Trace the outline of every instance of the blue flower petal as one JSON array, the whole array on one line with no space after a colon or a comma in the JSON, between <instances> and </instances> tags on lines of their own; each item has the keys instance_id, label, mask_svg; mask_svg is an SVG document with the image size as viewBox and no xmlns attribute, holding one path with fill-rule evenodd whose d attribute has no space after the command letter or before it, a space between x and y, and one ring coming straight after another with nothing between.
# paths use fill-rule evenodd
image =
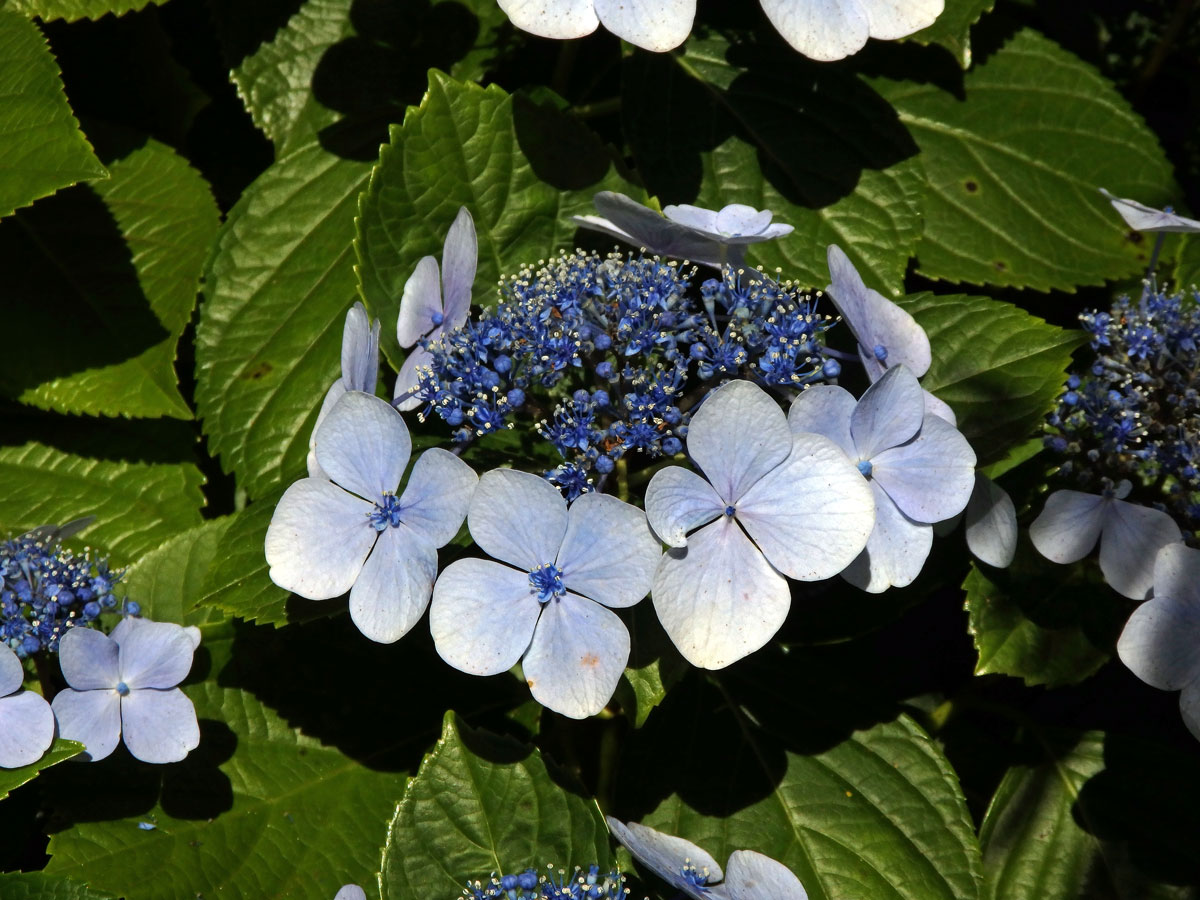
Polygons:
<instances>
[{"instance_id":1,"label":"blue flower petal","mask_svg":"<svg viewBox=\"0 0 1200 900\"><path fill-rule=\"evenodd\" d=\"M651 530L644 512L612 496L593 492L581 496L570 505L567 529L555 563L560 570L566 588L610 607L626 607L636 604L649 593L661 555L661 544Z\"/></svg>"},{"instance_id":2,"label":"blue flower petal","mask_svg":"<svg viewBox=\"0 0 1200 900\"><path fill-rule=\"evenodd\" d=\"M808 896L800 881L790 869L772 858L751 850L739 850L731 854L727 864L725 886L731 900L808 900Z\"/></svg>"},{"instance_id":3,"label":"blue flower petal","mask_svg":"<svg viewBox=\"0 0 1200 900\"><path fill-rule=\"evenodd\" d=\"M329 481L329 477L320 466L316 456L315 448L317 431L337 402L347 391L343 381L340 377L329 388L320 407L316 421L310 434L308 453L306 459L306 465L309 477Z\"/></svg>"},{"instance_id":4,"label":"blue flower petal","mask_svg":"<svg viewBox=\"0 0 1200 900\"><path fill-rule=\"evenodd\" d=\"M965 532L968 548L981 561L997 568L1004 568L1010 565L1015 555L1018 535L1018 529L1014 503L1005 491L981 473L976 472L975 486L966 509Z\"/></svg>"},{"instance_id":5,"label":"blue flower petal","mask_svg":"<svg viewBox=\"0 0 1200 900\"><path fill-rule=\"evenodd\" d=\"M55 719L50 706L40 695L28 690L11 696L0 697L0 768L14 768L31 764L40 758L54 741Z\"/></svg>"},{"instance_id":6,"label":"blue flower petal","mask_svg":"<svg viewBox=\"0 0 1200 900\"><path fill-rule=\"evenodd\" d=\"M1159 579L1155 584L1155 596L1134 610L1117 643L1118 654L1123 663L1141 680L1161 690L1179 690L1200 680L1200 642L1195 639L1200 630L1200 599L1195 585L1200 585L1200 552L1180 544L1173 544L1162 549L1156 564L1156 572L1163 575L1170 568L1193 580L1182 596L1160 590Z\"/></svg>"},{"instance_id":7,"label":"blue flower petal","mask_svg":"<svg viewBox=\"0 0 1200 900\"><path fill-rule=\"evenodd\" d=\"M463 524L479 479L473 470L454 454L439 448L432 448L421 455L415 463L400 501L403 522L435 547L441 547L453 539Z\"/></svg>"},{"instance_id":8,"label":"blue flower petal","mask_svg":"<svg viewBox=\"0 0 1200 900\"><path fill-rule=\"evenodd\" d=\"M13 651L5 645L0 644L0 697L6 696L20 690L24 680L24 671L21 661Z\"/></svg>"},{"instance_id":9,"label":"blue flower petal","mask_svg":"<svg viewBox=\"0 0 1200 900\"><path fill-rule=\"evenodd\" d=\"M398 487L411 454L411 438L402 417L389 403L373 395L349 390L332 408L315 437L315 451L319 465L334 482L372 503L378 503L384 492L394 492Z\"/></svg>"},{"instance_id":10,"label":"blue flower petal","mask_svg":"<svg viewBox=\"0 0 1200 900\"><path fill-rule=\"evenodd\" d=\"M123 737L126 747L134 757L147 763L162 764L180 761L199 745L200 734L194 706L182 691L177 688L169 690L135 690L120 700L120 707Z\"/></svg>"},{"instance_id":11,"label":"blue flower petal","mask_svg":"<svg viewBox=\"0 0 1200 900\"><path fill-rule=\"evenodd\" d=\"M1115 197L1105 189L1099 188L1100 192L1104 195L1129 226L1135 230L1154 232L1195 233L1200 232L1200 221L1192 219L1147 206L1135 200Z\"/></svg>"},{"instance_id":12,"label":"blue flower petal","mask_svg":"<svg viewBox=\"0 0 1200 900\"><path fill-rule=\"evenodd\" d=\"M1072 563L1086 556L1096 544L1104 524L1106 499L1100 496L1068 490L1059 490L1048 497L1041 513L1030 525L1029 534L1035 548L1046 558L1058 563Z\"/></svg>"},{"instance_id":13,"label":"blue flower petal","mask_svg":"<svg viewBox=\"0 0 1200 900\"><path fill-rule=\"evenodd\" d=\"M684 42L691 30L695 13L695 0L595 0L595 11L601 22L608 30L619 37L644 49L659 52L671 50Z\"/></svg>"},{"instance_id":14,"label":"blue flower petal","mask_svg":"<svg viewBox=\"0 0 1200 900\"><path fill-rule=\"evenodd\" d=\"M906 443L920 432L925 417L923 392L915 376L906 367L900 366L889 370L864 393L851 416L850 429L859 459L872 460L882 451Z\"/></svg>"},{"instance_id":15,"label":"blue flower petal","mask_svg":"<svg viewBox=\"0 0 1200 900\"><path fill-rule=\"evenodd\" d=\"M792 47L806 56L819 61L838 60L858 52L865 44L869 35L869 18L860 3L843 0L807 0L800 2L793 0L761 0L763 10L774 26Z\"/></svg>"},{"instance_id":16,"label":"blue flower petal","mask_svg":"<svg viewBox=\"0 0 1200 900\"><path fill-rule=\"evenodd\" d=\"M53 713L57 721L59 734L62 738L83 743L87 751L84 760L98 761L110 755L120 741L121 731L121 699L115 690L83 690L64 689L56 695L52 704Z\"/></svg>"},{"instance_id":17,"label":"blue flower petal","mask_svg":"<svg viewBox=\"0 0 1200 900\"><path fill-rule=\"evenodd\" d=\"M1106 581L1117 592L1132 599L1140 600L1146 598L1154 583L1154 571L1155 559L1161 549L1183 539L1179 527L1167 513L1121 500L1111 500L1107 506L1100 544L1099 564Z\"/></svg>"},{"instance_id":18,"label":"blue flower petal","mask_svg":"<svg viewBox=\"0 0 1200 900\"><path fill-rule=\"evenodd\" d=\"M628 849L635 859L671 885L695 900L712 900L712 888L695 883L705 876L708 885L717 885L726 877L717 861L702 848L680 837L665 834L637 823L624 823L610 816L605 818L616 840ZM691 868L699 877L685 878L682 871L686 866Z\"/></svg>"},{"instance_id":19,"label":"blue flower petal","mask_svg":"<svg viewBox=\"0 0 1200 900\"><path fill-rule=\"evenodd\" d=\"M434 256L426 256L419 261L412 274L406 282L402 294L397 324L397 340L401 347L410 347L435 328L434 317L443 314L443 307L438 265Z\"/></svg>"},{"instance_id":20,"label":"blue flower petal","mask_svg":"<svg viewBox=\"0 0 1200 900\"><path fill-rule=\"evenodd\" d=\"M567 506L560 493L543 478L529 473L508 469L496 469L484 473L480 478L469 507L468 528L478 547L491 556L527 571L556 560L566 530L568 517Z\"/></svg>"},{"instance_id":21,"label":"blue flower petal","mask_svg":"<svg viewBox=\"0 0 1200 900\"><path fill-rule=\"evenodd\" d=\"M411 394L406 398L395 403L396 408L403 413L420 408L426 403L419 395L412 393L419 385L421 369L429 367L434 359L433 353L423 347L417 346L410 350L398 374L393 395L394 399L406 394Z\"/></svg>"},{"instance_id":22,"label":"blue flower petal","mask_svg":"<svg viewBox=\"0 0 1200 900\"><path fill-rule=\"evenodd\" d=\"M421 535L402 524L397 527L388 527L381 533L350 592L349 607L352 620L364 636L381 643L392 643L404 636L421 617L429 603L437 571L437 553L435 547Z\"/></svg>"},{"instance_id":23,"label":"blue flower petal","mask_svg":"<svg viewBox=\"0 0 1200 900\"><path fill-rule=\"evenodd\" d=\"M72 628L61 638L59 646L59 662L64 678L70 686L78 690L114 689L120 680L119 657L119 647L116 641L100 632L87 628Z\"/></svg>"},{"instance_id":24,"label":"blue flower petal","mask_svg":"<svg viewBox=\"0 0 1200 900\"><path fill-rule=\"evenodd\" d=\"M652 477L646 489L644 501L650 526L662 541L673 548L686 546L688 533L723 514L726 504L707 481L692 471L677 466L670 466L659 471Z\"/></svg>"},{"instance_id":25,"label":"blue flower petal","mask_svg":"<svg viewBox=\"0 0 1200 900\"><path fill-rule=\"evenodd\" d=\"M842 577L852 584L869 593L879 593L893 586L901 587L909 584L919 575L932 546L933 530L931 525L913 522L904 515L878 484L872 482L871 487L876 503L875 525L864 550L842 573Z\"/></svg>"},{"instance_id":26,"label":"blue flower petal","mask_svg":"<svg viewBox=\"0 0 1200 900\"><path fill-rule=\"evenodd\" d=\"M594 12L593 0L498 0L498 4L517 28L542 37L557 39L568 39L581 37L591 33L599 26L599 20Z\"/></svg>"},{"instance_id":27,"label":"blue flower petal","mask_svg":"<svg viewBox=\"0 0 1200 900\"><path fill-rule=\"evenodd\" d=\"M377 319L372 323L363 304L357 301L347 314L343 334L341 357L342 381L347 390L359 391L374 394L378 375L379 341L381 322Z\"/></svg>"},{"instance_id":28,"label":"blue flower petal","mask_svg":"<svg viewBox=\"0 0 1200 900\"><path fill-rule=\"evenodd\" d=\"M825 436L837 444L852 461L857 462L859 456L850 432L850 420L857 403L853 395L843 388L833 385L813 385L804 390L793 402L788 414L789 427L793 434L813 433Z\"/></svg>"},{"instance_id":29,"label":"blue flower petal","mask_svg":"<svg viewBox=\"0 0 1200 900\"><path fill-rule=\"evenodd\" d=\"M965 508L975 484L974 468L976 456L966 439L951 425L936 416L925 416L921 430L915 439L871 455L872 479L884 489L905 515L917 522L930 523L941 521L957 514Z\"/></svg>"},{"instance_id":30,"label":"blue flower petal","mask_svg":"<svg viewBox=\"0 0 1200 900\"><path fill-rule=\"evenodd\" d=\"M478 245L473 219L466 207L461 207L445 238L442 261L443 322L434 330L439 334L460 327L468 318L474 281L477 267Z\"/></svg>"},{"instance_id":31,"label":"blue flower petal","mask_svg":"<svg viewBox=\"0 0 1200 900\"><path fill-rule=\"evenodd\" d=\"M738 380L730 382L712 392L693 415L687 438L687 451L725 504L735 504L752 485L787 457L791 449L791 436L786 417L777 404L767 393L751 382Z\"/></svg>"},{"instance_id":32,"label":"blue flower petal","mask_svg":"<svg viewBox=\"0 0 1200 900\"><path fill-rule=\"evenodd\" d=\"M348 884L340 888L333 900L366 900L366 896L364 891L360 886L352 884Z\"/></svg>"},{"instance_id":33,"label":"blue flower petal","mask_svg":"<svg viewBox=\"0 0 1200 900\"><path fill-rule=\"evenodd\" d=\"M191 668L195 646L191 634L180 625L126 616L112 632L111 637L119 646L119 679L131 689L167 689L175 687L186 677Z\"/></svg>"},{"instance_id":34,"label":"blue flower petal","mask_svg":"<svg viewBox=\"0 0 1200 900\"><path fill-rule=\"evenodd\" d=\"M528 573L489 560L463 559L453 563L442 572L435 583L430 609L430 628L438 654L455 669L477 675L493 675L509 670L528 649L542 607L531 590Z\"/></svg>"}]
</instances>

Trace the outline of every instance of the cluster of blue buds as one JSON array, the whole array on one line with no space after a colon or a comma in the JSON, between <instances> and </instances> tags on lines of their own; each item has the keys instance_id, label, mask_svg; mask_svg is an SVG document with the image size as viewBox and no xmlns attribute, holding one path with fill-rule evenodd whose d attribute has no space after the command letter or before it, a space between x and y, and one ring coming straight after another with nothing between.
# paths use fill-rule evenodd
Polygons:
<instances>
[{"instance_id":1,"label":"cluster of blue buds","mask_svg":"<svg viewBox=\"0 0 1200 900\"><path fill-rule=\"evenodd\" d=\"M1085 489L1126 479L1151 490L1148 498L1171 514L1194 539L1200 528L1200 345L1200 314L1195 297L1147 290L1138 301L1120 297L1109 312L1093 311L1079 317L1097 356L1088 373L1071 375L1057 409L1048 418L1047 446L1068 458L1060 469Z\"/></svg>"},{"instance_id":2,"label":"cluster of blue buds","mask_svg":"<svg viewBox=\"0 0 1200 900\"><path fill-rule=\"evenodd\" d=\"M63 532L46 526L0 544L0 642L23 658L43 650L57 652L60 639L70 628L91 623L105 611L115 609L119 604L113 590L123 573L111 571L106 558L93 559L88 552L77 556L57 543ZM135 615L140 611L136 603L126 602L123 608L125 613Z\"/></svg>"},{"instance_id":3,"label":"cluster of blue buds","mask_svg":"<svg viewBox=\"0 0 1200 900\"><path fill-rule=\"evenodd\" d=\"M501 280L499 304L451 331L420 341L432 360L421 370L417 390L423 417L436 414L454 429L454 441L464 442L514 425L518 416L531 422L539 435L553 445L565 462L546 475L572 500L592 487L593 475L607 476L626 452L636 451L650 458L680 453L687 433L689 410L704 394L684 394L689 377L714 382L746 377L769 387L797 388L838 374L838 363L825 357L821 337L834 320L816 312L814 299L757 271L725 269L721 278L709 279L692 291L691 274L654 256L575 252Z\"/></svg>"},{"instance_id":4,"label":"cluster of blue buds","mask_svg":"<svg viewBox=\"0 0 1200 900\"><path fill-rule=\"evenodd\" d=\"M602 874L598 866L593 865L586 869L576 866L573 872L549 867L545 874L531 868L519 874L499 877L493 874L487 881L473 881L467 883L463 896L472 900L625 900L628 890L624 885L624 876L616 870Z\"/></svg>"}]
</instances>

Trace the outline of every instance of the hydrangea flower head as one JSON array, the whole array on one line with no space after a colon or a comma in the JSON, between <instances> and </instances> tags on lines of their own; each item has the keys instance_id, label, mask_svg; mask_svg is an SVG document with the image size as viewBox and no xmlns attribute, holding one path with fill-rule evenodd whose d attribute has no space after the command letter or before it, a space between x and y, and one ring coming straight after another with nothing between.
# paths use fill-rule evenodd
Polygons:
<instances>
[{"instance_id":1,"label":"hydrangea flower head","mask_svg":"<svg viewBox=\"0 0 1200 900\"><path fill-rule=\"evenodd\" d=\"M500 876L493 873L489 879L468 881L462 896L468 900L627 900L628 891L624 886L624 876L618 871L603 872L594 864L585 869L577 865L572 871L548 866L545 874L531 868L520 873Z\"/></svg>"},{"instance_id":2,"label":"hydrangea flower head","mask_svg":"<svg viewBox=\"0 0 1200 900\"><path fill-rule=\"evenodd\" d=\"M307 466L310 477L328 479L316 460L315 447L316 433L331 409L347 391L357 391L374 394L378 376L379 338L381 327L380 320L371 321L362 302L356 302L348 312L344 323L341 357L342 376L331 385L327 392L310 436Z\"/></svg>"},{"instance_id":3,"label":"hydrangea flower head","mask_svg":"<svg viewBox=\"0 0 1200 900\"><path fill-rule=\"evenodd\" d=\"M17 654L0 644L0 768L15 768L31 764L40 758L54 741L55 720L49 704L37 693L22 690L24 670Z\"/></svg>"},{"instance_id":4,"label":"hydrangea flower head","mask_svg":"<svg viewBox=\"0 0 1200 900\"><path fill-rule=\"evenodd\" d=\"M419 384L418 369L429 365L431 357L426 344L439 340L444 333L461 327L468 317L471 303L472 287L477 267L478 245L473 220L468 210L461 207L445 238L440 276L437 262L433 256L423 257L406 283L402 295L397 324L397 339L402 348L413 348L407 356L399 374L394 393L398 409L406 411L420 406L420 401L409 395Z\"/></svg>"},{"instance_id":5,"label":"hydrangea flower head","mask_svg":"<svg viewBox=\"0 0 1200 900\"><path fill-rule=\"evenodd\" d=\"M826 436L841 448L868 483L875 500L876 521L862 554L841 574L854 585L873 593L911 583L919 573L932 546L932 524L949 518L965 509L973 489L976 456L965 438L949 422L926 412L923 392L915 376L901 364L887 370L856 402L848 391L833 385L812 385L793 402L788 419L793 433L800 435L810 432Z\"/></svg>"},{"instance_id":6,"label":"hydrangea flower head","mask_svg":"<svg viewBox=\"0 0 1200 900\"><path fill-rule=\"evenodd\" d=\"M1137 231L1188 233L1200 233L1200 221L1175 214L1170 208L1158 209L1147 206L1135 200L1116 197L1102 187L1099 192L1104 195L1129 226Z\"/></svg>"},{"instance_id":7,"label":"hydrangea flower head","mask_svg":"<svg viewBox=\"0 0 1200 900\"><path fill-rule=\"evenodd\" d=\"M1181 691L1180 708L1185 723L1194 736L1200 739L1200 592L1200 550L1189 548L1181 543L1172 543L1163 547L1155 558L1153 576L1153 596L1134 611L1118 640L1117 649L1122 662L1143 681L1162 690Z\"/></svg>"},{"instance_id":8,"label":"hydrangea flower head","mask_svg":"<svg viewBox=\"0 0 1200 900\"><path fill-rule=\"evenodd\" d=\"M167 763L181 760L199 744L200 734L194 706L177 686L187 676L200 638L199 629L129 617L119 623L110 636L91 629L71 629L60 642L59 661L69 687L55 696L52 706L61 737L85 744L86 758L96 762L109 756L122 738L131 755L147 763Z\"/></svg>"},{"instance_id":9,"label":"hydrangea flower head","mask_svg":"<svg viewBox=\"0 0 1200 900\"><path fill-rule=\"evenodd\" d=\"M661 215L623 194L605 191L595 195L594 203L603 216L575 216L574 221L579 225L604 232L636 247L644 247L661 255L694 261L717 267L741 265L748 245L778 238L794 231L791 225L773 222L770 210L758 210L742 204L732 204L715 211L689 205L667 205Z\"/></svg>"},{"instance_id":10,"label":"hydrangea flower head","mask_svg":"<svg viewBox=\"0 0 1200 900\"><path fill-rule=\"evenodd\" d=\"M777 861L755 851L739 850L731 854L724 872L709 853L687 840L660 832L637 823L623 823L609 815L606 820L614 836L636 859L677 890L693 900L807 900L807 894L798 878L788 868Z\"/></svg>"},{"instance_id":11,"label":"hydrangea flower head","mask_svg":"<svg viewBox=\"0 0 1200 900\"><path fill-rule=\"evenodd\" d=\"M640 510L607 494L586 493L568 506L554 487L537 475L500 468L483 474L470 505L467 524L478 548L501 562L474 558L457 560L443 571L435 584L429 623L438 653L452 666L470 674L489 675L505 672L520 660L533 697L544 706L569 717L582 718L599 712L609 701L628 658L630 646L627 628L610 608L633 606L647 594L662 550Z\"/></svg>"},{"instance_id":12,"label":"hydrangea flower head","mask_svg":"<svg viewBox=\"0 0 1200 900\"><path fill-rule=\"evenodd\" d=\"M1029 533L1035 547L1043 556L1057 563L1070 563L1083 559L1100 542L1099 565L1107 583L1123 596L1139 600L1146 598L1155 580L1155 558L1163 547L1181 540L1182 536L1178 525L1164 512L1125 501L1131 490L1130 481L1107 487L1098 495L1060 489L1048 497L1042 512L1030 526Z\"/></svg>"},{"instance_id":13,"label":"hydrangea flower head","mask_svg":"<svg viewBox=\"0 0 1200 900\"><path fill-rule=\"evenodd\" d=\"M592 33L600 24L619 37L644 49L661 52L672 49L682 43L690 33L695 13L695 0L498 0L500 6L516 27L539 36L558 39L578 38Z\"/></svg>"},{"instance_id":14,"label":"hydrangea flower head","mask_svg":"<svg viewBox=\"0 0 1200 900\"><path fill-rule=\"evenodd\" d=\"M437 549L452 540L461 525L477 479L472 469L450 452L434 447L418 457L402 495L396 494L411 455L411 438L400 414L385 401L370 394L354 391L346 393L334 406L316 434L316 458L330 479L305 478L291 485L279 501L266 534L265 551L274 583L310 600L330 599L348 592L351 619L364 635L378 642L392 643L408 632L426 609L437 570Z\"/></svg>"},{"instance_id":15,"label":"hydrangea flower head","mask_svg":"<svg viewBox=\"0 0 1200 900\"><path fill-rule=\"evenodd\" d=\"M653 601L661 623L683 656L695 665L717 670L762 647L781 628L790 607L790 590L785 576L809 582L835 576L860 553L874 524L874 502L866 483L835 444L818 434L792 435L786 417L770 395L749 381L732 381L712 392L695 413L687 436L687 451L704 476L675 465L655 473L646 490L645 504L651 527L670 548L654 577Z\"/></svg>"},{"instance_id":16,"label":"hydrangea flower head","mask_svg":"<svg viewBox=\"0 0 1200 900\"><path fill-rule=\"evenodd\" d=\"M932 24L944 10L944 0L761 0L763 8L771 22L794 49L815 60L834 61L856 53L866 44L867 39L893 40L910 35Z\"/></svg>"}]
</instances>

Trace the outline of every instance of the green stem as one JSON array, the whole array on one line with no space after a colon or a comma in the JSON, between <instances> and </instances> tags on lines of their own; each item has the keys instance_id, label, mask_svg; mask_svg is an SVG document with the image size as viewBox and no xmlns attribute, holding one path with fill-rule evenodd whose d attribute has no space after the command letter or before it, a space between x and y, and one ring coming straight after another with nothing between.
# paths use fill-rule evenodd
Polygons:
<instances>
[{"instance_id":1,"label":"green stem","mask_svg":"<svg viewBox=\"0 0 1200 900\"><path fill-rule=\"evenodd\" d=\"M617 732L620 724L616 716L607 721L601 735L599 751L599 768L597 780L596 799L602 810L611 810L616 776L618 772L619 744Z\"/></svg>"},{"instance_id":2,"label":"green stem","mask_svg":"<svg viewBox=\"0 0 1200 900\"><path fill-rule=\"evenodd\" d=\"M572 107L575 115L582 119L594 118L619 113L622 107L622 100L620 96Z\"/></svg>"},{"instance_id":3,"label":"green stem","mask_svg":"<svg viewBox=\"0 0 1200 900\"><path fill-rule=\"evenodd\" d=\"M630 493L629 486L628 468L626 459L623 457L615 463L615 473L617 477L617 498L625 502L629 502Z\"/></svg>"}]
</instances>

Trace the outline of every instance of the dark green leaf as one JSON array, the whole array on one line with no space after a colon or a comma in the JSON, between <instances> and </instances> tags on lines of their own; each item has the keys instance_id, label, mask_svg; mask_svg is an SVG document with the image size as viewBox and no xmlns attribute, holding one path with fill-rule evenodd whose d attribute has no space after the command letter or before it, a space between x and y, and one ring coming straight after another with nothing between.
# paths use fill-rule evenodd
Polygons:
<instances>
[{"instance_id":1,"label":"dark green leaf","mask_svg":"<svg viewBox=\"0 0 1200 900\"><path fill-rule=\"evenodd\" d=\"M1176 266L1173 276L1174 285L1180 289L1185 289L1200 287L1200 235L1191 234L1186 236L1181 243Z\"/></svg>"},{"instance_id":2,"label":"dark green leaf","mask_svg":"<svg viewBox=\"0 0 1200 900\"><path fill-rule=\"evenodd\" d=\"M7 900L113 900L113 895L93 890L83 883L47 875L42 872L0 874L0 894Z\"/></svg>"},{"instance_id":3,"label":"dark green leaf","mask_svg":"<svg viewBox=\"0 0 1200 900\"><path fill-rule=\"evenodd\" d=\"M990 12L994 5L995 0L946 0L945 9L934 24L913 35L908 39L923 44L937 44L947 49L963 69L968 69L973 61L970 38L970 28L985 12Z\"/></svg>"},{"instance_id":4,"label":"dark green leaf","mask_svg":"<svg viewBox=\"0 0 1200 900\"><path fill-rule=\"evenodd\" d=\"M84 750L83 744L56 738L53 744L39 760L29 765L17 768L0 768L0 800L6 798L11 791L32 780L43 770L76 756ZM0 879L0 887L5 887L4 882ZM1 896L8 897L7 893L0 892Z\"/></svg>"},{"instance_id":5,"label":"dark green leaf","mask_svg":"<svg viewBox=\"0 0 1200 900\"><path fill-rule=\"evenodd\" d=\"M202 588L215 564L222 564L227 560L219 552L229 528L238 520L235 515L212 520L181 533L144 556L128 570L123 580L129 600L136 601L141 607L141 614L153 620L198 626L222 621L224 617L221 611L212 607L197 607Z\"/></svg>"},{"instance_id":6,"label":"dark green leaf","mask_svg":"<svg viewBox=\"0 0 1200 900\"><path fill-rule=\"evenodd\" d=\"M61 19L75 21L81 19L97 19L109 13L119 16L131 11L139 10L151 4L162 5L168 0L8 0L7 9L30 16L36 16L46 21Z\"/></svg>"}]
</instances>

